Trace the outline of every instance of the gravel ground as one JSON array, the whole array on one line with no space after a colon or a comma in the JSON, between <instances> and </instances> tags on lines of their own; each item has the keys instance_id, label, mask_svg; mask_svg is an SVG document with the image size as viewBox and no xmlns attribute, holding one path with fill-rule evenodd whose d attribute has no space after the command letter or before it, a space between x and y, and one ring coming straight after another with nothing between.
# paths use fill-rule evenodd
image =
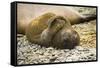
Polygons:
<instances>
[{"instance_id":1,"label":"gravel ground","mask_svg":"<svg viewBox=\"0 0 100 68\"><path fill-rule=\"evenodd\" d=\"M17 50L18 48L17 55L18 53L17 58L19 66L21 64L31 64L46 63L50 63L59 62L63 62L78 61L85 61L92 60L96 60L96 50L95 48L91 48L79 46L75 47L76 48L71 50L67 49L59 50L61 49L55 49L51 47L47 48L39 46L41 45L33 44L29 43L25 38L26 38L25 36L23 37L18 39L18 41L21 41L19 42L18 43Z\"/></svg>"},{"instance_id":2,"label":"gravel ground","mask_svg":"<svg viewBox=\"0 0 100 68\"><path fill-rule=\"evenodd\" d=\"M27 64L35 64L48 63L63 62L81 61L85 61L96 60L96 20L94 20L92 21L83 23L74 25L72 27L79 33L80 37L80 45L75 47L75 48L70 50L68 49L58 49L50 47L46 48L47 47L42 47L39 45L28 42L27 38L25 37L27 36L21 36L19 37L18 35L17 40L17 61L18 65Z\"/></svg>"}]
</instances>

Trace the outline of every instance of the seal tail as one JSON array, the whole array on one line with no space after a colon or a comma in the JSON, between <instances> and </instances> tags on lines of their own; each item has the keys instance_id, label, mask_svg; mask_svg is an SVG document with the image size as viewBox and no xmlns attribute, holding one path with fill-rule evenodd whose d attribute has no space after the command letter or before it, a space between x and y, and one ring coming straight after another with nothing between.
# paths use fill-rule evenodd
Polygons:
<instances>
[{"instance_id":1,"label":"seal tail","mask_svg":"<svg viewBox=\"0 0 100 68\"><path fill-rule=\"evenodd\" d=\"M89 21L97 19L97 15L95 14L84 14L83 16L83 20L82 18L81 22L89 22Z\"/></svg>"}]
</instances>

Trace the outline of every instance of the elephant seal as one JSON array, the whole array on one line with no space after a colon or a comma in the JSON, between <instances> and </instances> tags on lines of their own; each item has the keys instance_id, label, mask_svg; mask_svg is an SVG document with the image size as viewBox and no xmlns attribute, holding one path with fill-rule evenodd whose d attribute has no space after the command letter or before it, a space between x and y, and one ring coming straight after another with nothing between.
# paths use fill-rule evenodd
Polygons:
<instances>
[{"instance_id":1,"label":"elephant seal","mask_svg":"<svg viewBox=\"0 0 100 68\"><path fill-rule=\"evenodd\" d=\"M81 23L87 21L94 19L95 19L96 16L92 15L93 16L84 16L80 14L76 11L68 7L64 6L59 6L45 5L39 5L35 4L31 5L27 4L18 4L17 11L17 33L21 34L25 34L26 28L27 27L30 22L31 24L31 20L32 21L38 17L49 12L52 13L53 13L58 16L62 16L69 20L72 25L75 24Z\"/></svg>"},{"instance_id":2,"label":"elephant seal","mask_svg":"<svg viewBox=\"0 0 100 68\"><path fill-rule=\"evenodd\" d=\"M73 48L78 45L79 45L80 39L80 38L77 32L73 29L72 28L70 23L69 20L68 20L62 16L60 16L54 15L51 13L47 13L34 20L34 21L30 23L26 30L26 36L29 41L36 44L41 44L39 45L47 47L51 46L53 47L62 49L63 48L69 48L69 49ZM53 16L46 19L48 21L44 21L43 19L43 16L44 18L46 14L47 17L47 15L51 14L52 14ZM41 26L39 27L37 27L38 24ZM42 23L44 24L42 25L38 23ZM45 24L46 24L46 26L42 26ZM42 19L43 21L41 21Z\"/></svg>"}]
</instances>

